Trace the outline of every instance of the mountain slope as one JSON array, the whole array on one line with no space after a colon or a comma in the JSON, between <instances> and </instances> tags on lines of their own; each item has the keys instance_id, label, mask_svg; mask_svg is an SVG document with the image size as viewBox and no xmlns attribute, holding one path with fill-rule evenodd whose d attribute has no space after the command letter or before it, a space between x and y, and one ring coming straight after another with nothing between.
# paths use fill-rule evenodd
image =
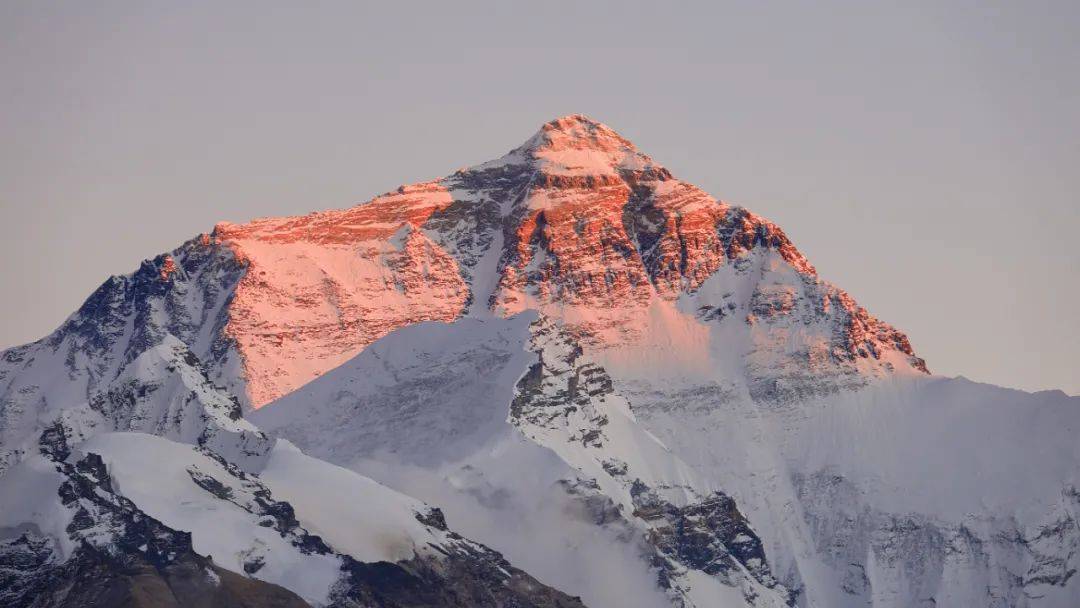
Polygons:
<instances>
[{"instance_id":1,"label":"mountain slope","mask_svg":"<svg viewBox=\"0 0 1080 608\"><path fill-rule=\"evenodd\" d=\"M348 363L251 416L264 429L296 441L317 456L359 470L387 484L442 505L463 530L592 605L664 605L653 596L639 595L632 600L605 592L601 571L618 567L622 578L641 577L641 564L648 564L672 600L689 605L713 605L724 593L700 574L766 584L783 598L787 587L800 606L912 606L931 596L948 605L1066 606L1075 600L1080 533L1075 516L1080 400L1053 393L1032 395L958 380L903 378L779 407L708 387L632 386L629 401L617 393L620 383L547 323L519 317L508 321L463 319L450 325L422 324L394 332ZM542 546L507 534L507 528L550 536ZM723 504L734 496L727 518L702 517L707 506ZM769 593L751 587L752 604L763 605ZM498 379L513 374L521 378L514 389Z\"/></svg>"},{"instance_id":2,"label":"mountain slope","mask_svg":"<svg viewBox=\"0 0 1080 608\"><path fill-rule=\"evenodd\" d=\"M579 360L569 342L554 326L526 313L511 319L464 319L452 324L424 323L391 333L348 363L251 416L260 427L306 446L312 455L352 467L444 506L456 521L460 516L470 536L498 546L516 562L595 605L661 605L671 600L697 605L694 594L721 593L736 601L755 597L754 605L786 605L787 593L772 577L756 534L726 494L704 491L694 472L637 424L625 402L603 392L603 378L585 378L598 369ZM620 579L649 577L668 589L669 600L654 592L627 599L622 589L612 593L603 572L615 567ZM514 529L532 529L534 518L551 524L537 532L562 551L538 552L533 535L507 539L506 522L512 520ZM583 532L590 535L589 547L574 547ZM567 381L581 387L578 396L566 394ZM701 518L708 522L691 533L690 521Z\"/></svg>"},{"instance_id":3,"label":"mountain slope","mask_svg":"<svg viewBox=\"0 0 1080 608\"><path fill-rule=\"evenodd\" d=\"M102 433L71 447L61 425L42 434L40 453L29 457L0 478L0 563L4 564L5 606L82 605L122 606L129 601L151 605L342 606L581 606L579 601L548 588L508 563L500 555L449 530L441 512L358 475L306 456L285 442L277 442L265 457L265 467L256 473L242 471L212 451L140 433Z\"/></svg>"},{"instance_id":4,"label":"mountain slope","mask_svg":"<svg viewBox=\"0 0 1080 608\"><path fill-rule=\"evenodd\" d=\"M550 122L532 138L499 160L460 171L441 180L405 187L347 210L216 227L212 240L232 249L249 269L237 287L225 333L234 339L243 360L252 404L258 407L339 364L388 331L422 320L451 320L467 313L508 315L531 308L556 317L597 348L621 348L627 344L648 345L728 316L753 324L740 333L759 359L781 358L794 367L810 364L841 378L888 368L926 370L901 333L870 316L843 292L823 282L777 226L745 210L722 202L677 179L607 127L579 115ZM678 309L679 297L695 293L719 270L742 265L755 275L737 301L703 303L693 311ZM810 318L811 332L784 322L790 314ZM760 378L763 398L776 392L771 375Z\"/></svg>"}]
</instances>

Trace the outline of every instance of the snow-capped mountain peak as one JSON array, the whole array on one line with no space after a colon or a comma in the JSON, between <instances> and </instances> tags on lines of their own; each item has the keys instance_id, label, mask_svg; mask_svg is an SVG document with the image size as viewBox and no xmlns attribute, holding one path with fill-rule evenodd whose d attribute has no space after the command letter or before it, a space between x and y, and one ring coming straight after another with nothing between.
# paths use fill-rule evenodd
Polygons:
<instances>
[{"instance_id":1,"label":"snow-capped mountain peak","mask_svg":"<svg viewBox=\"0 0 1080 608\"><path fill-rule=\"evenodd\" d=\"M594 178L605 177L616 178L622 175L650 171L663 172L663 168L657 165L646 155L638 151L632 143L607 126L580 114L572 114L555 119L544 124L539 131L504 157L479 165L475 169L484 170L508 165L525 166L545 176L569 178L590 176Z\"/></svg>"},{"instance_id":2,"label":"snow-capped mountain peak","mask_svg":"<svg viewBox=\"0 0 1080 608\"><path fill-rule=\"evenodd\" d=\"M0 353L0 489L0 567L32 563L10 579L21 603L43 582L102 567L100 556L148 568L139 538L151 539L152 568L167 583L193 567L225 581L230 593L242 592L243 576L268 583L251 591L289 601L336 605L577 605L612 606L1073 606L1077 604L1080 406L1062 393L1027 394L931 376L904 333L871 315L843 290L825 281L778 225L681 180L610 128L580 114L554 119L505 156L432 180L405 186L346 209L220 225L123 276L109 278L53 335ZM35 479L45 488L28 508L13 495ZM69 551L71 543L86 539L98 553ZM8 538L31 525L48 532ZM159 464L139 451L173 455ZM158 545L176 553L162 562Z\"/></svg>"}]
</instances>

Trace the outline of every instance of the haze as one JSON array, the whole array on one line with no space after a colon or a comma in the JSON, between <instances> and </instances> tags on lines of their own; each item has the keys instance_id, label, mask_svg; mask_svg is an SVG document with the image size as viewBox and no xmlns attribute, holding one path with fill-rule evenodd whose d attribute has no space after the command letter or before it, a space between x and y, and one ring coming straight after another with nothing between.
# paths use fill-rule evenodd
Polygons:
<instances>
[{"instance_id":1,"label":"haze","mask_svg":"<svg viewBox=\"0 0 1080 608\"><path fill-rule=\"evenodd\" d=\"M1080 4L1072 2L988 3L853 3L701 5L650 3L410 4L282 4L4 2L0 14L0 348L31 341L51 332L99 283L224 221L348 206L403 184L434 178L505 153L555 116L581 111L610 125L681 178L777 221L826 278L846 289L875 315L904 330L934 372L1031 390L1057 388L1080 395L1080 247L1080 204Z\"/></svg>"}]
</instances>

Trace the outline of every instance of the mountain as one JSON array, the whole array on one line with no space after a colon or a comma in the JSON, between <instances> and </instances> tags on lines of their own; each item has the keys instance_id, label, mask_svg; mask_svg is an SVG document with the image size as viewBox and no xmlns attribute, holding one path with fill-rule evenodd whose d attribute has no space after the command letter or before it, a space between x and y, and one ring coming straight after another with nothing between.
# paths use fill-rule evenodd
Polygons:
<instances>
[{"instance_id":1,"label":"mountain","mask_svg":"<svg viewBox=\"0 0 1080 608\"><path fill-rule=\"evenodd\" d=\"M902 332L876 318L818 273L776 224L681 181L608 127L581 115L556 119L499 159L391 192L348 209L217 226L126 276L109 278L53 335L0 354L0 561L9 605L75 605L71 590L91 572L104 572L101 597L170 597L179 604L575 606L1074 606L1079 603L1080 399L1059 392L1027 393L932 375Z\"/></svg>"}]
</instances>

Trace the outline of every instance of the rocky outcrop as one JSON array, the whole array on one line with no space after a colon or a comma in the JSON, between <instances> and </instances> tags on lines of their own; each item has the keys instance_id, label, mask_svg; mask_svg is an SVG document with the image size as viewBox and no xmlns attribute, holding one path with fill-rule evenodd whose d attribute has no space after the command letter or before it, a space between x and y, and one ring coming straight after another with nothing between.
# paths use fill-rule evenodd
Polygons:
<instances>
[{"instance_id":1,"label":"rocky outcrop","mask_svg":"<svg viewBox=\"0 0 1080 608\"><path fill-rule=\"evenodd\" d=\"M208 558L194 553L189 533L177 531L146 515L131 501L118 494L100 456L88 453L73 462L64 429L58 423L42 434L40 451L63 478L57 490L57 505L71 513L65 531L73 550L66 556L55 537L42 535L30 521L22 533L0 541L0 603L16 608L99 606L103 608L127 606L213 606L222 608L268 606L288 608L309 606L296 595L280 586L241 576L217 566Z\"/></svg>"},{"instance_id":2,"label":"rocky outcrop","mask_svg":"<svg viewBox=\"0 0 1080 608\"><path fill-rule=\"evenodd\" d=\"M516 394L510 406L510 420L523 434L578 463L583 477L562 481L567 493L579 500L596 525L614 530L617 537L631 540L637 537L639 550L657 572L657 583L677 605L686 608L702 606L701 588L694 590L694 576L712 577L716 583L736 590L750 606L782 606L794 599L771 573L762 543L731 498L719 491L702 496L690 485L677 485L651 476L653 466L671 455L647 454L638 447L656 440L625 424L633 415L625 398L618 394L607 371L589 358L573 336L545 317L533 324L531 346L539 357L518 382ZM587 469L576 456L583 452L591 458ZM654 443L659 453L664 447Z\"/></svg>"},{"instance_id":3,"label":"rocky outcrop","mask_svg":"<svg viewBox=\"0 0 1080 608\"><path fill-rule=\"evenodd\" d=\"M454 608L484 607L497 608L523 607L550 608L584 608L581 601L543 584L524 572L513 567L500 554L480 545L465 543L445 553L442 559L417 558L397 563L382 562L372 563L346 562L347 589L338 594L337 603L343 606L365 606L393 608L415 608L435 606Z\"/></svg>"},{"instance_id":4,"label":"rocky outcrop","mask_svg":"<svg viewBox=\"0 0 1080 608\"><path fill-rule=\"evenodd\" d=\"M53 334L33 344L6 351L0 362L0 472L30 451L43 429L59 419L78 433L91 429L147 431L185 441L213 442L218 434L252 434L255 429L239 418L244 380L232 373L236 354L231 342L221 332L228 317L227 304L244 268L226 251L203 239L194 239L167 256L147 261L131 276L110 278Z\"/></svg>"},{"instance_id":5,"label":"rocky outcrop","mask_svg":"<svg viewBox=\"0 0 1080 608\"><path fill-rule=\"evenodd\" d=\"M648 535L649 543L656 547L661 555L676 563L720 578L728 585L736 584L739 574L745 571L766 588L776 588L778 584L770 571L761 542L735 504L734 500L722 493L716 492L700 501L678 507L664 500L639 481L631 490L635 506L634 516L654 524ZM661 586L670 586L670 568L662 569Z\"/></svg>"},{"instance_id":6,"label":"rocky outcrop","mask_svg":"<svg viewBox=\"0 0 1080 608\"><path fill-rule=\"evenodd\" d=\"M53 554L43 547L45 539L26 534L13 541L0 544L0 590L0 600L12 608L81 608L87 606L106 608L134 607L141 608L171 607L246 608L305 608L309 605L293 593L279 586L244 577L214 565L211 561L188 551L163 565L151 563L138 553L118 558L89 547L80 548L71 559L57 566L47 563Z\"/></svg>"}]
</instances>

